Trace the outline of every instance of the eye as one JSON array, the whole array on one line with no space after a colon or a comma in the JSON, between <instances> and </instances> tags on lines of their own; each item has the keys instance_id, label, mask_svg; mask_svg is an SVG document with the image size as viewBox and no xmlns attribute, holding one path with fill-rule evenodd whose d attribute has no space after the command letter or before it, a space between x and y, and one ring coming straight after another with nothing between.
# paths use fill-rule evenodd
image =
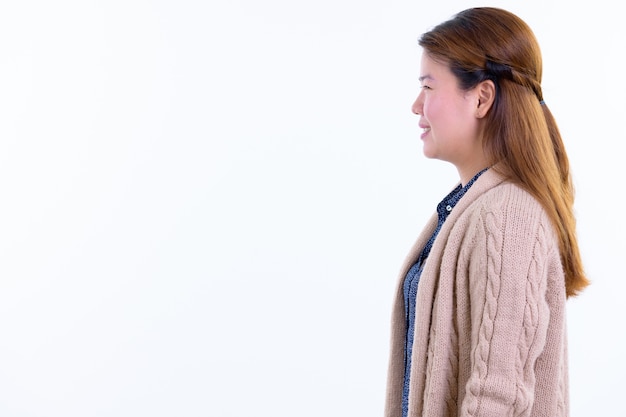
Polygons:
<instances>
[{"instance_id":1,"label":"eye","mask_svg":"<svg viewBox=\"0 0 626 417\"><path fill-rule=\"evenodd\" d=\"M422 85L419 87L423 90L431 90L431 87L427 85Z\"/></svg>"}]
</instances>

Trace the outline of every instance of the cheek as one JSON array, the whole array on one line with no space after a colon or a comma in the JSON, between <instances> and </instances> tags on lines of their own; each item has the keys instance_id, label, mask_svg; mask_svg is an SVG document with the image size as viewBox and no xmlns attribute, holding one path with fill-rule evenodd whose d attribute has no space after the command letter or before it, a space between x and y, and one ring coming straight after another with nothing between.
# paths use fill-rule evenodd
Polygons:
<instances>
[{"instance_id":1,"label":"cheek","mask_svg":"<svg viewBox=\"0 0 626 417\"><path fill-rule=\"evenodd\" d=\"M444 96L437 96L424 103L424 115L431 124L437 124L439 128L451 128L458 126L465 125L473 116L475 109L470 108L468 102L457 97Z\"/></svg>"},{"instance_id":2,"label":"cheek","mask_svg":"<svg viewBox=\"0 0 626 417\"><path fill-rule=\"evenodd\" d=\"M430 97L425 100L424 99L423 109L423 113L426 118L430 121L433 119L435 119L438 112L437 109L439 107L438 100L434 97Z\"/></svg>"},{"instance_id":3,"label":"cheek","mask_svg":"<svg viewBox=\"0 0 626 417\"><path fill-rule=\"evenodd\" d=\"M431 125L434 125L439 124L441 128L442 120L445 124L445 120L449 119L452 114L452 109L449 103L434 96L432 99L424 103L424 115Z\"/></svg>"}]
</instances>

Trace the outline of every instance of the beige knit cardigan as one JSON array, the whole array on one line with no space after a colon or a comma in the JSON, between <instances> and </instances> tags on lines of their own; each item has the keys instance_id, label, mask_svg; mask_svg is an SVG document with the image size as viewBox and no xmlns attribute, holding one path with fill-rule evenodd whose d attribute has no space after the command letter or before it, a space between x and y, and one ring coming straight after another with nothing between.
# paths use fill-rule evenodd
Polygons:
<instances>
[{"instance_id":1,"label":"beige knit cardigan","mask_svg":"<svg viewBox=\"0 0 626 417\"><path fill-rule=\"evenodd\" d=\"M559 417L569 415L564 278L556 235L548 217L540 205L528 192L506 181L491 168L480 176L451 212L439 233L421 275L417 297L415 333L412 355L409 406L409 417L480 416L502 417L511 416L536 416ZM385 413L387 417L401 417L406 322L402 286L406 274L437 225L437 216L433 215L407 257L402 268L392 314L390 358Z\"/></svg>"}]
</instances>

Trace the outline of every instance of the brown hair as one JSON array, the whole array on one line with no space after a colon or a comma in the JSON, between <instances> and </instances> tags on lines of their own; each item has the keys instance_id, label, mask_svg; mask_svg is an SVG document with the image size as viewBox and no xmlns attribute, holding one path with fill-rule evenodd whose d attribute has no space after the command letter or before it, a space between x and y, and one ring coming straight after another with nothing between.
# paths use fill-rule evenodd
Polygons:
<instances>
[{"instance_id":1,"label":"brown hair","mask_svg":"<svg viewBox=\"0 0 626 417\"><path fill-rule=\"evenodd\" d=\"M525 22L512 13L501 9L484 7L467 9L422 35L419 42L429 56L448 65L457 78L461 89L468 90L485 80L492 80L496 87L496 97L486 119L483 143L487 154L499 172L531 193L542 205L553 223L559 239L561 257L564 273L567 297L576 295L589 284L584 272L577 242L573 209L574 193L567 154L555 119L543 101L541 85L542 63L540 48L534 34Z\"/></svg>"}]
</instances>

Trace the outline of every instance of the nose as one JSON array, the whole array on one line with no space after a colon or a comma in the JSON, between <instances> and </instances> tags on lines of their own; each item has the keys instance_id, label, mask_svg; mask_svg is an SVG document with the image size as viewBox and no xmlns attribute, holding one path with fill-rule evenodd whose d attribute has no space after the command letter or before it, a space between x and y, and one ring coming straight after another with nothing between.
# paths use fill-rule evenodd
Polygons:
<instances>
[{"instance_id":1,"label":"nose","mask_svg":"<svg viewBox=\"0 0 626 417\"><path fill-rule=\"evenodd\" d=\"M420 92L416 99L411 108L412 112L417 115L422 115L423 107L423 91L420 91Z\"/></svg>"}]
</instances>

